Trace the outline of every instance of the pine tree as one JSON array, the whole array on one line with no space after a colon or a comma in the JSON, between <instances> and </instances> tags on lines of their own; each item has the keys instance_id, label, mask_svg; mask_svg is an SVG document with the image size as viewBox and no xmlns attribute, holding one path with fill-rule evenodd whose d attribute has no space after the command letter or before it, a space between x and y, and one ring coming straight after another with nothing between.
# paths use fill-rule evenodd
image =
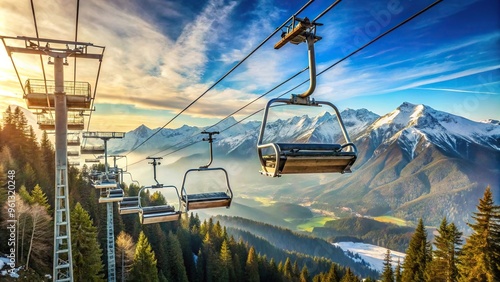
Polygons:
<instances>
[{"instance_id":1,"label":"pine tree","mask_svg":"<svg viewBox=\"0 0 500 282\"><path fill-rule=\"evenodd\" d=\"M340 280L339 274L337 268L338 267L334 264L331 264L331 266L326 276L326 282L339 282Z\"/></svg>"},{"instance_id":2,"label":"pine tree","mask_svg":"<svg viewBox=\"0 0 500 282\"><path fill-rule=\"evenodd\" d=\"M425 282L425 275L426 267L428 263L431 259L430 249L430 245L427 240L427 234L422 219L420 219L415 232L410 240L409 247L406 253L406 257L403 265L402 280L404 282Z\"/></svg>"},{"instance_id":3,"label":"pine tree","mask_svg":"<svg viewBox=\"0 0 500 282\"><path fill-rule=\"evenodd\" d=\"M183 256L183 260L188 278L189 281L194 281L196 276L196 267L193 255L193 250L190 241L190 234L188 230L189 229L179 228L176 234L181 247Z\"/></svg>"},{"instance_id":4,"label":"pine tree","mask_svg":"<svg viewBox=\"0 0 500 282\"><path fill-rule=\"evenodd\" d=\"M472 233L467 239L462 251L460 270L460 281L500 281L500 206L494 204L493 197L490 187L488 186L485 191L483 197L479 201L476 211L472 217L476 222L467 224L472 228Z\"/></svg>"},{"instance_id":5,"label":"pine tree","mask_svg":"<svg viewBox=\"0 0 500 282\"><path fill-rule=\"evenodd\" d=\"M33 198L27 190L25 185L21 185L21 186L18 193L22 200L26 202L26 204L32 205L34 202Z\"/></svg>"},{"instance_id":6,"label":"pine tree","mask_svg":"<svg viewBox=\"0 0 500 282\"><path fill-rule=\"evenodd\" d=\"M295 260L295 261L292 268L292 275L294 276L292 276L294 280L295 280L299 279L300 275L300 271L297 260Z\"/></svg>"},{"instance_id":7,"label":"pine tree","mask_svg":"<svg viewBox=\"0 0 500 282\"><path fill-rule=\"evenodd\" d=\"M156 268L157 262L154 251L152 249L145 234L141 230L139 237L136 247L134 258L130 274L130 280L140 282L154 282L159 281L158 273Z\"/></svg>"},{"instance_id":8,"label":"pine tree","mask_svg":"<svg viewBox=\"0 0 500 282\"><path fill-rule=\"evenodd\" d=\"M283 265L282 269L283 277L289 281L291 281L293 278L293 267L292 265L289 257L288 256Z\"/></svg>"},{"instance_id":9,"label":"pine tree","mask_svg":"<svg viewBox=\"0 0 500 282\"><path fill-rule=\"evenodd\" d=\"M43 163L41 169L45 169L40 174L46 175L45 180L47 183L40 182L42 190L44 190L48 200L48 203L52 206L54 206L54 198L55 191L54 193L55 177L55 154L54 149L49 139L46 131L43 131L42 138L40 143L41 159L41 163Z\"/></svg>"},{"instance_id":10,"label":"pine tree","mask_svg":"<svg viewBox=\"0 0 500 282\"><path fill-rule=\"evenodd\" d=\"M385 256L386 257L384 257L382 277L382 282L394 282L394 272L392 268L391 259L391 253L389 249L388 248Z\"/></svg>"},{"instance_id":11,"label":"pine tree","mask_svg":"<svg viewBox=\"0 0 500 282\"><path fill-rule=\"evenodd\" d=\"M269 281L281 281L282 279L282 278L278 269L278 266L275 261L272 257L269 263Z\"/></svg>"},{"instance_id":12,"label":"pine tree","mask_svg":"<svg viewBox=\"0 0 500 282\"><path fill-rule=\"evenodd\" d=\"M458 258L460 253L461 238L462 234L453 223L448 224L446 217L444 217L438 229L439 234L435 236L434 244L436 249L433 253L433 259L427 268L427 281L441 281L446 282L457 281L458 273L457 266L459 262Z\"/></svg>"},{"instance_id":13,"label":"pine tree","mask_svg":"<svg viewBox=\"0 0 500 282\"><path fill-rule=\"evenodd\" d=\"M229 245L226 240L224 240L221 247L220 254L220 261L222 268L222 272L220 276L222 281L235 281L235 278L236 280L234 268L232 262L232 258L231 251L229 247Z\"/></svg>"},{"instance_id":14,"label":"pine tree","mask_svg":"<svg viewBox=\"0 0 500 282\"><path fill-rule=\"evenodd\" d=\"M360 279L352 272L350 268L347 268L346 274L344 275L340 281L341 282L360 282Z\"/></svg>"},{"instance_id":15,"label":"pine tree","mask_svg":"<svg viewBox=\"0 0 500 282\"><path fill-rule=\"evenodd\" d=\"M257 253L256 255L255 250L252 246L249 251L245 267L245 271L246 281L251 282L256 282L260 281L259 273L259 269L257 259Z\"/></svg>"},{"instance_id":16,"label":"pine tree","mask_svg":"<svg viewBox=\"0 0 500 282\"><path fill-rule=\"evenodd\" d=\"M302 282L309 282L310 280L310 278L308 270L306 265L303 266L305 267L303 267L301 272L300 275L299 281Z\"/></svg>"},{"instance_id":17,"label":"pine tree","mask_svg":"<svg viewBox=\"0 0 500 282\"><path fill-rule=\"evenodd\" d=\"M37 178L36 173L31 164L27 163L26 163L23 168L22 171L22 178L24 179L23 183L27 188L32 189L37 183Z\"/></svg>"},{"instance_id":18,"label":"pine tree","mask_svg":"<svg viewBox=\"0 0 500 282\"><path fill-rule=\"evenodd\" d=\"M37 184L34 188L31 194L32 199L34 203L38 203L39 205L43 207L48 211L49 211L50 207L47 197L39 185Z\"/></svg>"},{"instance_id":19,"label":"pine tree","mask_svg":"<svg viewBox=\"0 0 500 282\"><path fill-rule=\"evenodd\" d=\"M205 270L204 268L205 277L204 281L216 281L220 272L219 255L217 250L216 250L211 236L207 228L207 232L205 234L205 238L203 241L203 260L205 264Z\"/></svg>"},{"instance_id":20,"label":"pine tree","mask_svg":"<svg viewBox=\"0 0 500 282\"><path fill-rule=\"evenodd\" d=\"M75 281L103 281L103 265L101 259L102 253L97 238L97 228L93 226L92 221L87 211L83 209L80 203L77 203L71 213L72 251L74 271L74 277Z\"/></svg>"},{"instance_id":21,"label":"pine tree","mask_svg":"<svg viewBox=\"0 0 500 282\"><path fill-rule=\"evenodd\" d=\"M398 261L395 271L395 282L402 282L401 264L401 263L399 258L398 257Z\"/></svg>"},{"instance_id":22,"label":"pine tree","mask_svg":"<svg viewBox=\"0 0 500 282\"><path fill-rule=\"evenodd\" d=\"M181 247L179 242L176 236L170 231L167 236L166 247L166 256L167 260L168 270L163 269L165 273L168 280L171 281L187 282L188 280L185 267L183 261L183 257Z\"/></svg>"}]
</instances>

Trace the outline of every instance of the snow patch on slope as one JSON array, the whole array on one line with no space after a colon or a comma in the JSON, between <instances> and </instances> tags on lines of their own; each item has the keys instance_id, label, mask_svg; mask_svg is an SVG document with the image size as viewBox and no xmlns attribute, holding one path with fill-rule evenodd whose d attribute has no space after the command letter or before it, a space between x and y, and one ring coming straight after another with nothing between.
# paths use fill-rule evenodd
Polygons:
<instances>
[{"instance_id":1,"label":"snow patch on slope","mask_svg":"<svg viewBox=\"0 0 500 282\"><path fill-rule=\"evenodd\" d=\"M385 255L387 251L387 248L382 247L374 245L362 243L346 242L338 242L332 244L341 248L347 255L357 262L361 262L358 258L354 258L352 254L357 255L373 269L381 273L383 270L383 264ZM395 268L399 259L401 264L403 264L405 258L405 254L403 253L391 250L391 261L393 268Z\"/></svg>"}]
</instances>

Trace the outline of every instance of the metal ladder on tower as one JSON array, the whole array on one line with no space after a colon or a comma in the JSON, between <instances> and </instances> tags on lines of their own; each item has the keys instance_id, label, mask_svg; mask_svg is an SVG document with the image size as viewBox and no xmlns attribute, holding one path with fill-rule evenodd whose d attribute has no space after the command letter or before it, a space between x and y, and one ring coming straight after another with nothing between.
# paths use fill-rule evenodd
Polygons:
<instances>
[{"instance_id":1,"label":"metal ladder on tower","mask_svg":"<svg viewBox=\"0 0 500 282\"><path fill-rule=\"evenodd\" d=\"M54 281L72 281L73 276L72 271L72 262L71 239L69 215L68 185L67 180L67 166L60 166L62 165L56 167L56 181L55 210L54 239Z\"/></svg>"},{"instance_id":2,"label":"metal ladder on tower","mask_svg":"<svg viewBox=\"0 0 500 282\"><path fill-rule=\"evenodd\" d=\"M109 202L106 204L107 214L107 247L108 269L108 281L116 281L115 260L115 255L114 236L114 232L113 209L113 202Z\"/></svg>"}]
</instances>

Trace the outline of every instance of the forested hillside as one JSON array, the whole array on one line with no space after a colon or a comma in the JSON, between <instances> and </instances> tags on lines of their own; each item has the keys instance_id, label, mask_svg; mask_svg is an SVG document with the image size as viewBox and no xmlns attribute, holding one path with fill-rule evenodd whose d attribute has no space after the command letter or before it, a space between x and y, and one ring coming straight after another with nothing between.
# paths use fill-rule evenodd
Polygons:
<instances>
[{"instance_id":1,"label":"forested hillside","mask_svg":"<svg viewBox=\"0 0 500 282\"><path fill-rule=\"evenodd\" d=\"M414 229L413 227L402 227L394 224L381 222L369 218L361 217L350 217L326 222L324 227L315 227L313 233L318 236L332 242L343 241L355 241L357 240L388 248L397 251L404 252L407 248Z\"/></svg>"},{"instance_id":2,"label":"forested hillside","mask_svg":"<svg viewBox=\"0 0 500 282\"><path fill-rule=\"evenodd\" d=\"M274 248L280 249L290 253L302 254L313 258L317 257L329 259L341 265L348 266L352 268L356 273L360 273L364 277L377 276L377 273L361 264L354 263L351 259L347 257L341 249L321 239L297 234L289 230L278 227L241 218L222 216L224 217L216 217L224 226L228 227L228 233L244 238L247 241L255 242L253 245L259 252L267 254L269 257L273 257L271 253L267 253L269 249L267 243ZM259 240L264 241L262 244Z\"/></svg>"}]
</instances>

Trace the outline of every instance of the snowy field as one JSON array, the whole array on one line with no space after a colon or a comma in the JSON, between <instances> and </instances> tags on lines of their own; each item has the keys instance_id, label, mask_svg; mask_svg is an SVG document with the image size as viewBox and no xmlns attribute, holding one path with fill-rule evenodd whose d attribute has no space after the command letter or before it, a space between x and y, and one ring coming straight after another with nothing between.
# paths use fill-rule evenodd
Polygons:
<instances>
[{"instance_id":1,"label":"snowy field","mask_svg":"<svg viewBox=\"0 0 500 282\"><path fill-rule=\"evenodd\" d=\"M385 255L387 251L386 248L374 245L362 243L344 242L340 242L332 244L339 247L350 257L354 260L360 262L360 258L368 264L369 264L372 269L382 272L383 268L383 263ZM405 253L398 252L391 250L391 254L392 264L394 269L397 264L399 258L402 265L405 257Z\"/></svg>"},{"instance_id":2,"label":"snowy field","mask_svg":"<svg viewBox=\"0 0 500 282\"><path fill-rule=\"evenodd\" d=\"M2 276L6 276L8 275L13 278L18 278L19 276L17 273L18 269L14 269L16 270L9 272L6 270L7 268L11 269L10 268L8 265L10 261L10 259L5 257L0 257L0 277ZM6 269L5 270L3 269L5 266Z\"/></svg>"}]
</instances>

